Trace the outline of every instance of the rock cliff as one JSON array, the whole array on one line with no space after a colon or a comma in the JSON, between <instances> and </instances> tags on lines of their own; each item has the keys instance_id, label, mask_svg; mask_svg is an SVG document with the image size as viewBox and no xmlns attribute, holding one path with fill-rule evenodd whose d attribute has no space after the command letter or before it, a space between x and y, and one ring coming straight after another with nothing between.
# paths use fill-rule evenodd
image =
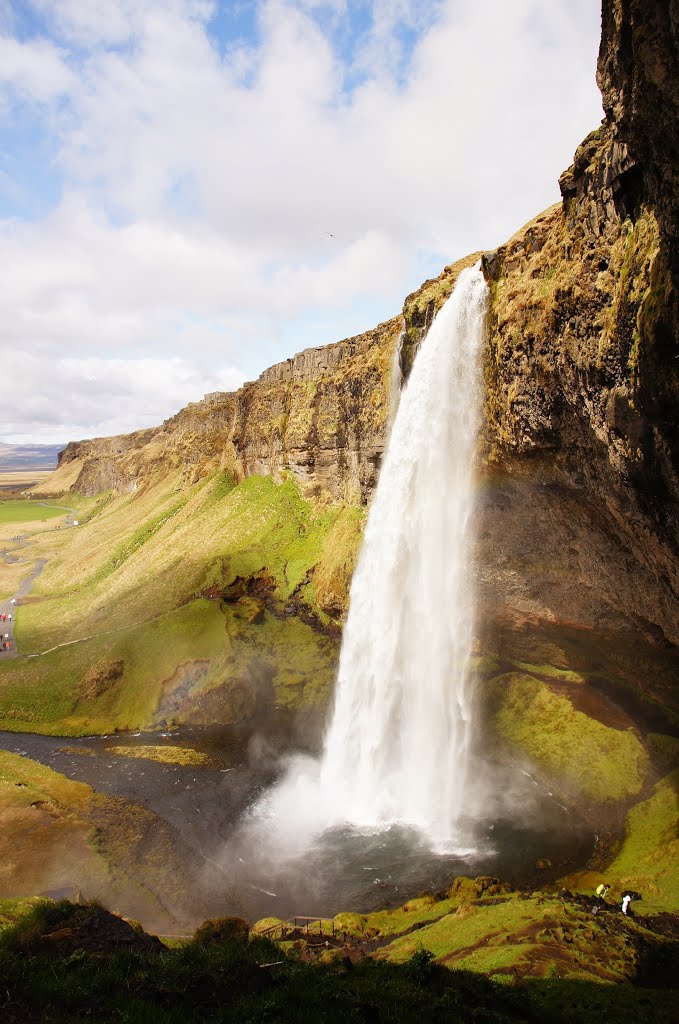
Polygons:
<instances>
[{"instance_id":1,"label":"rock cliff","mask_svg":"<svg viewBox=\"0 0 679 1024\"><path fill-rule=\"evenodd\" d=\"M284 471L290 472L307 496L350 504L366 503L374 486L387 426L393 366L404 322L399 316L366 333L326 347L307 350L266 370L256 382L246 384L237 393L214 393L186 407L160 427L124 436L70 443L60 456L59 473L48 486L55 490L75 462L79 468L73 489L89 495L112 488L129 492L180 466L188 485L219 469L232 473L237 481L253 474L280 477Z\"/></svg>"},{"instance_id":2,"label":"rock cliff","mask_svg":"<svg viewBox=\"0 0 679 1024\"><path fill-rule=\"evenodd\" d=\"M659 649L676 651L679 640L679 326L677 315L677 25L675 5L605 1L598 72L606 113L604 123L577 148L573 165L560 178L563 202L538 217L482 262L492 293L486 371L488 398L484 453L487 467L479 557L487 613L525 628L529 622L612 633L620 644L631 631ZM656 667L649 673L657 680L667 672Z\"/></svg>"},{"instance_id":3,"label":"rock cliff","mask_svg":"<svg viewBox=\"0 0 679 1024\"><path fill-rule=\"evenodd\" d=\"M181 467L187 485L199 481L217 469L231 473L237 481L253 475L270 475L279 481L284 472L290 473L307 497L353 505L367 504L374 487L393 409L401 383L409 373L417 349L441 303L449 296L461 270L479 260L480 252L446 267L438 279L428 281L405 300L402 313L372 330L328 346L306 350L265 370L256 382L246 384L236 393L213 393L189 405L158 427L120 436L70 442L60 455L58 472L44 485L46 493L68 488L89 496L111 489L128 494Z\"/></svg>"}]
</instances>

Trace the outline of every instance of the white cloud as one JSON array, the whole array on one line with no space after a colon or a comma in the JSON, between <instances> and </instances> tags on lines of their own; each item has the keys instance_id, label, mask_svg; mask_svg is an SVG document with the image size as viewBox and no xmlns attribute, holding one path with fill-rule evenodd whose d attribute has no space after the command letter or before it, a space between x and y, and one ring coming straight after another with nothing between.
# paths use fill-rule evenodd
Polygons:
<instances>
[{"instance_id":1,"label":"white cloud","mask_svg":"<svg viewBox=\"0 0 679 1024\"><path fill-rule=\"evenodd\" d=\"M558 196L556 181L582 137L598 122L601 110L594 79L599 17L589 0L515 0L442 0L424 7L413 0L373 0L371 30L355 35L355 6L342 0L264 0L259 5L259 39L218 47L209 34L213 6L196 0L32 0L49 23L55 42L8 43L11 87L52 106L46 123L66 185L58 206L41 221L0 223L0 344L8 351L24 350L48 364L65 356L128 359L131 353L168 362L190 350L211 367L201 380L238 365L250 376L263 368L263 358L285 358L291 351L275 350L276 338L293 336L300 323L298 350L305 345L304 314L317 312L317 322L354 324L357 331L375 325L362 319L371 296L379 319L397 312L404 294L415 286L423 255L442 264L475 249L495 246ZM130 405L129 421L118 414L105 420L131 430L138 422ZM320 12L330 16L331 30L321 29ZM89 429L101 433L103 421L93 419ZM338 42L354 34L348 53ZM87 424L82 411L72 421Z\"/></svg>"},{"instance_id":2,"label":"white cloud","mask_svg":"<svg viewBox=\"0 0 679 1024\"><path fill-rule=\"evenodd\" d=\"M73 74L67 66L59 49L47 41L23 43L6 36L0 36L0 87L5 91L10 87L21 99L43 103L72 90L75 84ZM6 104L9 98L5 97Z\"/></svg>"},{"instance_id":3,"label":"white cloud","mask_svg":"<svg viewBox=\"0 0 679 1024\"><path fill-rule=\"evenodd\" d=\"M45 360L40 357L19 352L8 352L3 359L3 402L0 417L0 434L19 440L65 441L91 435L91 425L96 422L103 436L127 431L132 417L136 429L156 425L173 414L188 401L200 399L206 392L237 389L244 381L243 373L228 368L213 372L189 356L165 359L75 358L67 356ZM22 430L17 430L16 423L22 423Z\"/></svg>"}]
</instances>

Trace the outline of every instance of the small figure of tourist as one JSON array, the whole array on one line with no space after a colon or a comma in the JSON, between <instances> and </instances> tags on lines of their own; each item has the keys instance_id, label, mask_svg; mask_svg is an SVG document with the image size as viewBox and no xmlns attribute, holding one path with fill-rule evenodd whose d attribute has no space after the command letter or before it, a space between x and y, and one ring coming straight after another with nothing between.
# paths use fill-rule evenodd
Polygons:
<instances>
[{"instance_id":1,"label":"small figure of tourist","mask_svg":"<svg viewBox=\"0 0 679 1024\"><path fill-rule=\"evenodd\" d=\"M596 895L601 902L605 902L606 897L610 888L609 884L602 882L597 886L596 891Z\"/></svg>"},{"instance_id":2,"label":"small figure of tourist","mask_svg":"<svg viewBox=\"0 0 679 1024\"><path fill-rule=\"evenodd\" d=\"M626 915L628 914L628 907L631 900L631 896L627 893L623 896L622 903L622 913Z\"/></svg>"}]
</instances>

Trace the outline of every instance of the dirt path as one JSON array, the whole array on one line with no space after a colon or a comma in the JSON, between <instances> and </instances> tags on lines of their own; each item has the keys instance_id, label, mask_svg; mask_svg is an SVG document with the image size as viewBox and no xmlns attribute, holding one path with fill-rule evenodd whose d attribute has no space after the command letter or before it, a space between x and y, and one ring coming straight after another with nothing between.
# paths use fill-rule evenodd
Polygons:
<instances>
[{"instance_id":1,"label":"dirt path","mask_svg":"<svg viewBox=\"0 0 679 1024\"><path fill-rule=\"evenodd\" d=\"M0 603L0 617L3 613L12 615L12 621L0 622L3 640L6 632L12 646L10 651L0 650L0 658L6 660L19 656L15 640L14 625L16 610L20 605L21 599L28 596L35 580L47 563L48 559L41 559L36 561L32 570L22 581L16 593ZM61 643L43 651L25 655L30 658L40 657L62 648L102 636L113 634L161 617L165 613L160 613L151 617ZM22 549L30 535L20 534L13 538L15 545L11 552L4 550L3 556L7 562L16 562L21 560L14 552ZM77 510L64 506L58 506L51 503L39 502L42 507L60 508L70 513L66 520L66 526L72 526L72 515L77 514Z\"/></svg>"},{"instance_id":2,"label":"dirt path","mask_svg":"<svg viewBox=\"0 0 679 1024\"><path fill-rule=\"evenodd\" d=\"M47 563L47 558L36 560L31 571L21 582L16 592L8 598L0 601L0 631L2 640L8 639L11 644L9 652L0 647L0 658L4 660L11 660L19 656L16 643L15 634L15 626L16 612L21 603L21 599L28 595L36 579L40 574ZM17 562L22 559L14 552L24 549L30 534L20 533L14 539L15 546L10 553L6 548L2 554L6 562ZM38 502L39 506L63 509L70 514L66 518L66 526L72 526L72 516L77 514L77 510L69 507L50 504L46 502ZM12 617L1 621L2 614Z\"/></svg>"},{"instance_id":3,"label":"dirt path","mask_svg":"<svg viewBox=\"0 0 679 1024\"><path fill-rule=\"evenodd\" d=\"M18 589L12 597L0 601L0 615L11 615L11 620L0 621L0 628L3 640L8 639L12 646L9 651L0 650L0 659L9 660L17 657L18 653L15 638L15 626L16 612L22 598L28 595L37 577L42 571L47 563L47 559L39 559L34 564L32 571L22 580Z\"/></svg>"},{"instance_id":4,"label":"dirt path","mask_svg":"<svg viewBox=\"0 0 679 1024\"><path fill-rule=\"evenodd\" d=\"M53 508L57 508L62 509L73 514L73 515L77 514L77 510L70 507L57 505L55 504L42 501L36 503L43 507Z\"/></svg>"}]
</instances>

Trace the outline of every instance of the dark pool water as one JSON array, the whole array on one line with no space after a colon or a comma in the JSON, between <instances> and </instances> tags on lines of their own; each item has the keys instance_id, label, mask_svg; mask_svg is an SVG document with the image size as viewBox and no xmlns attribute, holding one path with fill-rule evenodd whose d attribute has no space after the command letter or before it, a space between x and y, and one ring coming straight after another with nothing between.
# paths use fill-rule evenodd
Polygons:
<instances>
[{"instance_id":1,"label":"dark pool water","mask_svg":"<svg viewBox=\"0 0 679 1024\"><path fill-rule=\"evenodd\" d=\"M293 858L278 847L276 838L243 836L241 825L251 806L266 793L284 771L291 740L289 730L274 722L264 727L185 727L165 734L153 733L76 739L0 732L0 747L32 758L105 794L122 797L145 806L179 833L185 849L196 853L187 866L204 892L207 884L216 913L237 912L253 920L264 916L333 915L341 910L367 911L381 907L399 905L423 890L444 890L456 875L492 874L518 885L550 880L584 863L593 849L592 829L570 809L564 806L521 767L479 762L476 773L488 774L486 806L480 806L477 820L464 823L461 846L475 852L435 854L416 831L398 825L372 834L361 834L346 828L335 828L307 841ZM210 755L211 767L180 766L113 754L112 746L181 745ZM536 860L549 858L553 870L536 872Z\"/></svg>"}]
</instances>

